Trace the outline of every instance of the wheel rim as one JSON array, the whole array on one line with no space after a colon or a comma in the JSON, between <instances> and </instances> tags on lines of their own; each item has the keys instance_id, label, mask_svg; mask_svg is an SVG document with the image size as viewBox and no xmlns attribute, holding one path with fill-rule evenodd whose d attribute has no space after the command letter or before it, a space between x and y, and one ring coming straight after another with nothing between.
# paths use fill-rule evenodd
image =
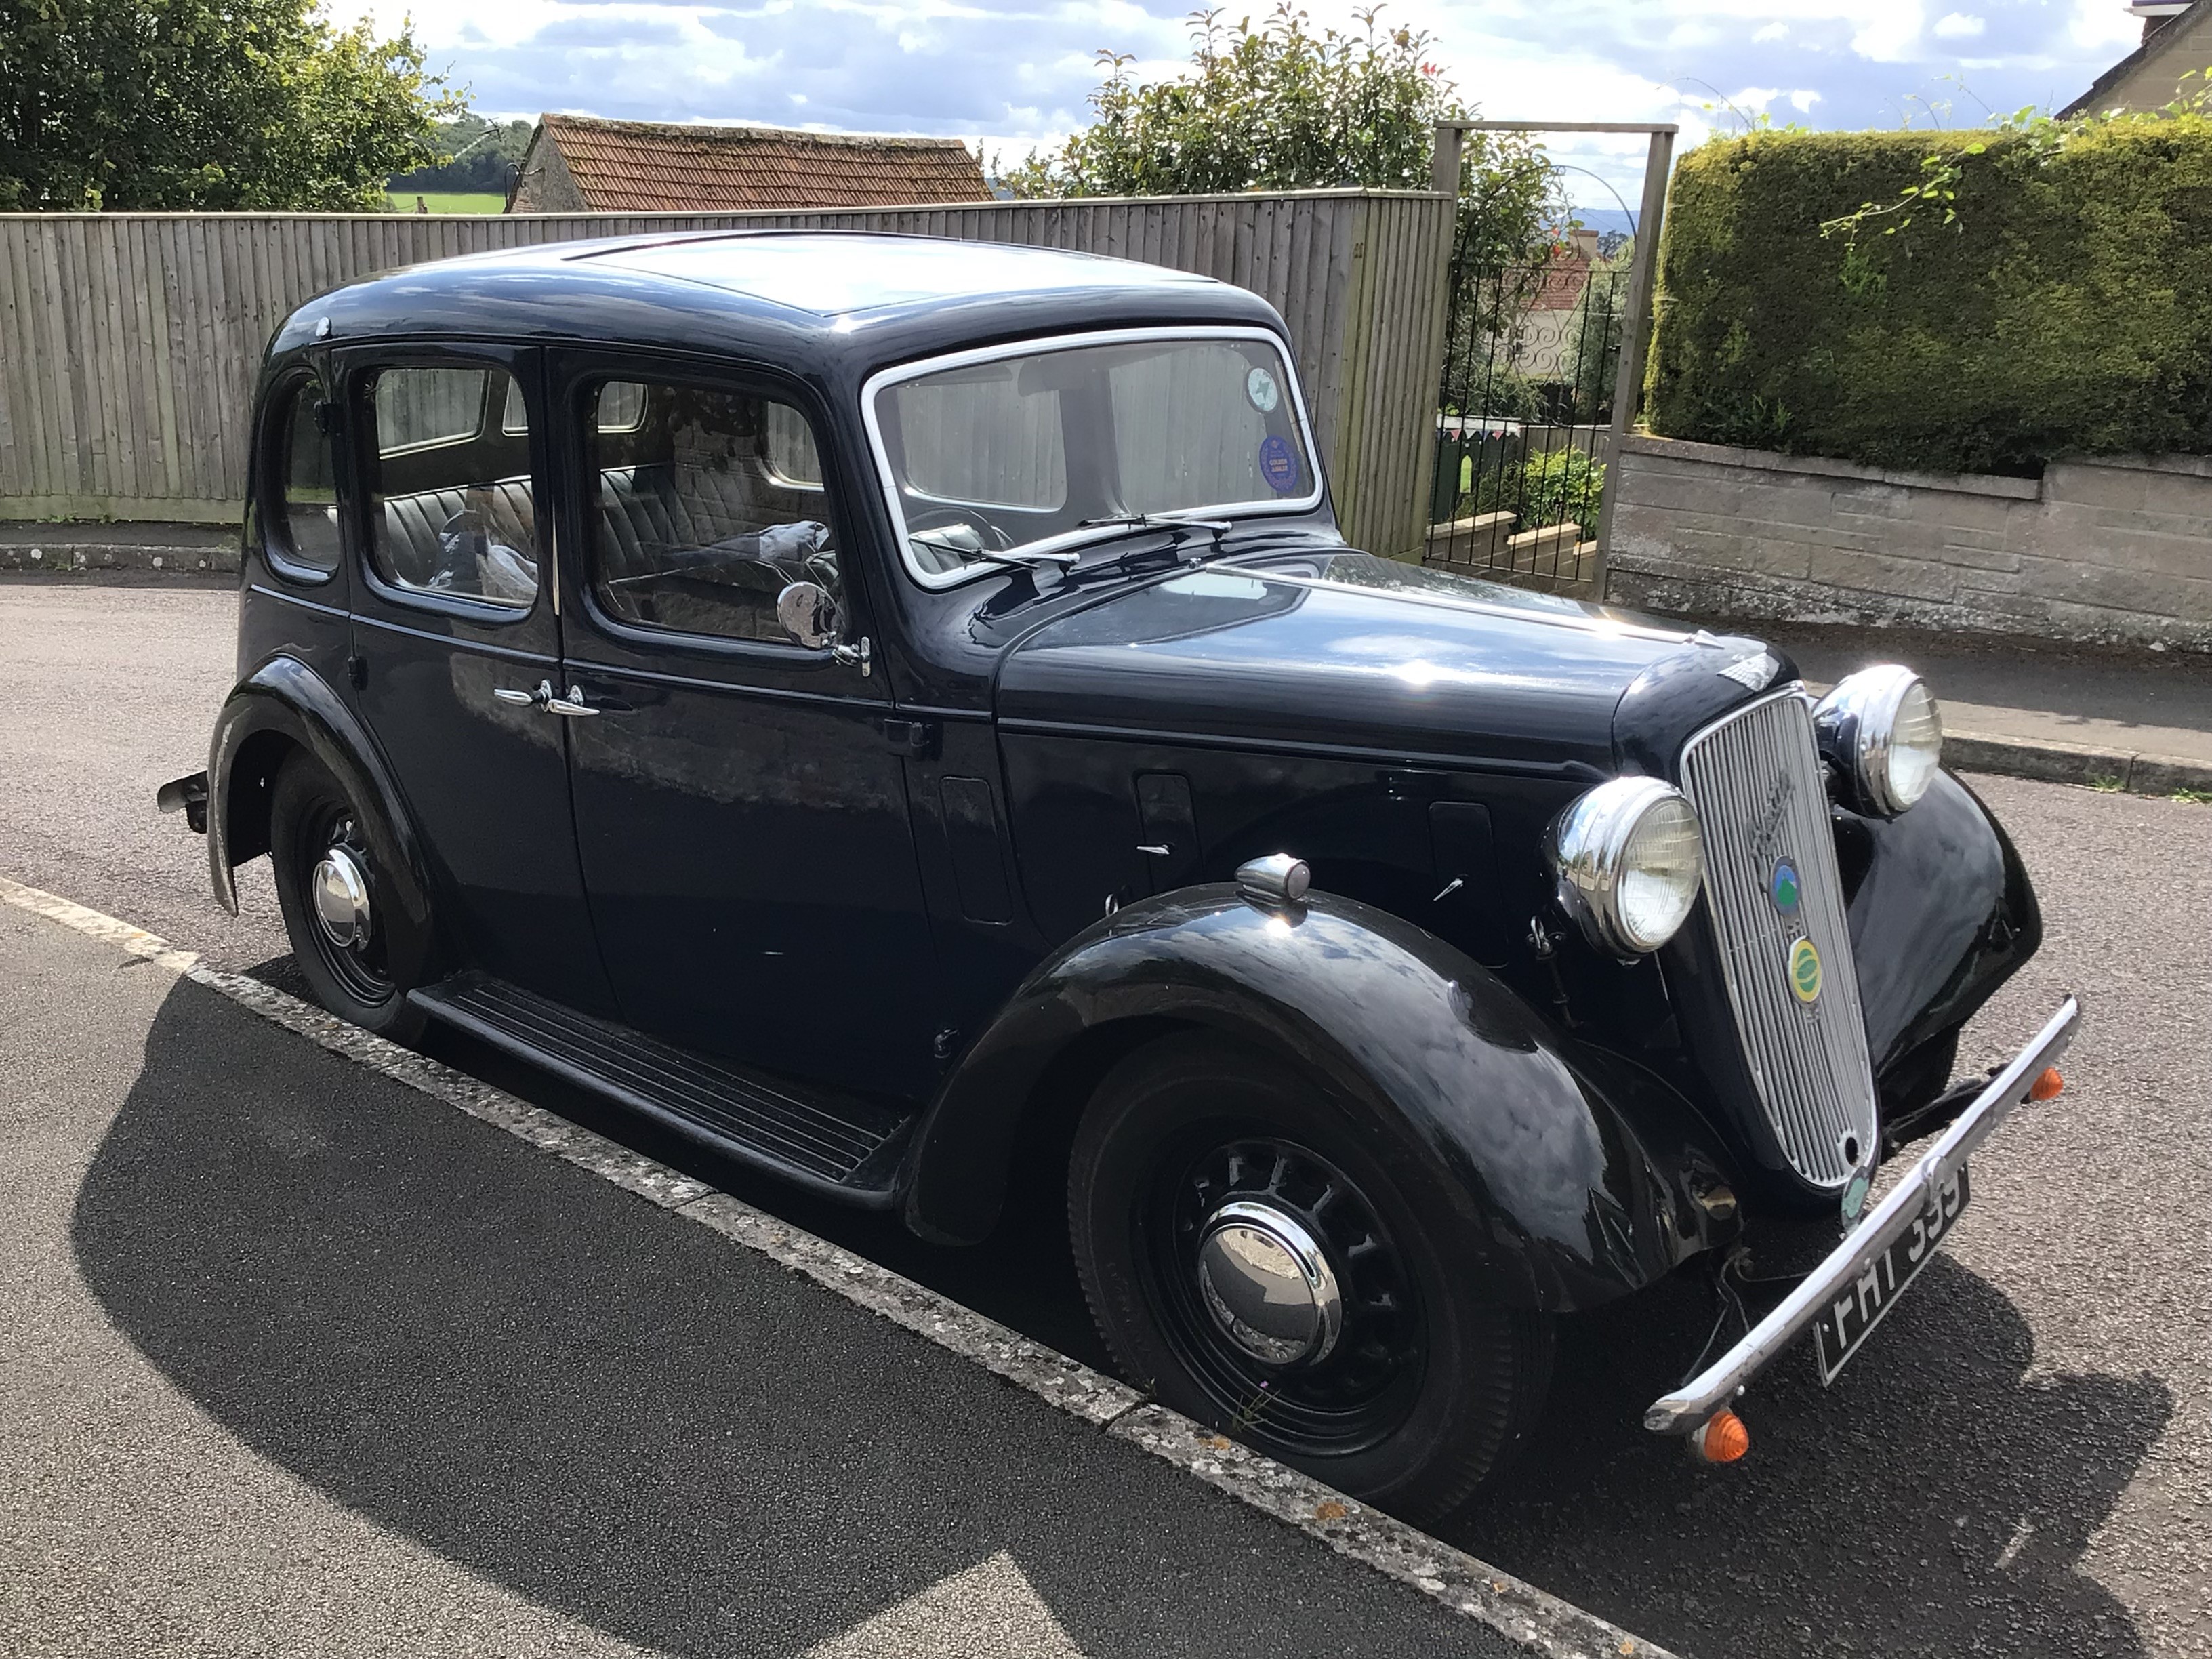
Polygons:
<instances>
[{"instance_id":1,"label":"wheel rim","mask_svg":"<svg viewBox=\"0 0 2212 1659\"><path fill-rule=\"evenodd\" d=\"M308 933L318 959L348 996L365 1006L381 1006L398 994L387 965L381 929L376 925L378 884L374 863L349 803L329 802L304 815L301 825L298 866L303 873L302 903L309 919Z\"/></svg>"},{"instance_id":2,"label":"wheel rim","mask_svg":"<svg viewBox=\"0 0 2212 1659\"><path fill-rule=\"evenodd\" d=\"M1427 1349L1425 1326L1409 1269L1369 1199L1341 1170L1306 1146L1258 1133L1182 1144L1158 1160L1140 1224L1141 1284L1164 1340L1230 1431L1294 1455L1342 1455L1380 1443L1404 1422L1419 1393Z\"/></svg>"}]
</instances>

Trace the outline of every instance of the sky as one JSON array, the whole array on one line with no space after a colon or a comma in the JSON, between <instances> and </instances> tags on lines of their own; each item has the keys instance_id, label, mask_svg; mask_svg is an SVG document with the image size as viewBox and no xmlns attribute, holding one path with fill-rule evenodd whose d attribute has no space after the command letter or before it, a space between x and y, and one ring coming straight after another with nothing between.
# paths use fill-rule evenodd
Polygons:
<instances>
[{"instance_id":1,"label":"sky","mask_svg":"<svg viewBox=\"0 0 2212 1659\"><path fill-rule=\"evenodd\" d=\"M434 67L468 88L479 112L510 118L556 110L626 118L734 120L855 131L957 136L1011 161L1083 125L1101 47L1136 54L1139 74L1169 74L1189 52L1187 0L417 0L414 24ZM1484 117L1680 123L1687 144L1758 112L1826 129L1979 125L1990 111L2067 103L2141 38L2122 0L1389 0L1382 21L1429 31L1436 60ZM1557 140L1554 156L1588 167L1634 204L1640 141ZM337 0L333 11L396 27L409 8L392 0ZM1343 0L1304 0L1316 24L1355 27ZM1610 204L1605 185L1583 175L1571 191L1580 204Z\"/></svg>"}]
</instances>

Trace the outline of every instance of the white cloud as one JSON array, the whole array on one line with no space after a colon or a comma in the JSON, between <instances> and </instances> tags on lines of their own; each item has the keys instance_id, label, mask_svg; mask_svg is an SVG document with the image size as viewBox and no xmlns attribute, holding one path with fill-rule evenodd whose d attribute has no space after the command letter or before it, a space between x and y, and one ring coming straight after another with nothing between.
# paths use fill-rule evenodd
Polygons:
<instances>
[{"instance_id":1,"label":"white cloud","mask_svg":"<svg viewBox=\"0 0 2212 1659\"><path fill-rule=\"evenodd\" d=\"M2118 0L2073 0L2069 33L2073 42L2082 48L2118 48L2112 55L2118 56L2140 44L2142 28L2140 21L2127 12Z\"/></svg>"},{"instance_id":2,"label":"white cloud","mask_svg":"<svg viewBox=\"0 0 2212 1659\"><path fill-rule=\"evenodd\" d=\"M1083 124L1102 46L1136 53L1144 77L1172 73L1188 57L1184 0L444 0L415 13L433 68L447 67L486 113L528 116L550 107L644 118L786 120L849 130L936 133L966 137L1013 158ZM1491 117L1679 123L1684 148L1739 123L1728 103L1750 113L1772 106L1836 127L1890 127L1919 100L1955 98L1961 118L1978 118L1979 108L2064 104L2135 43L2137 27L2118 0L1389 0L1382 21L1431 32L1438 61L1469 102ZM1563 135L1547 141L1555 157L1595 172L1632 200L1641 176L1644 139ZM342 20L368 13L389 33L414 0L332 0ZM1352 0L1300 0L1319 27L1352 27ZM1940 78L1965 70L1971 98ZM1261 18L1267 6L1255 0L1231 12ZM1586 179L1593 204L1608 201L1599 184ZM1973 63L1962 66L1957 52L1971 40Z\"/></svg>"}]
</instances>

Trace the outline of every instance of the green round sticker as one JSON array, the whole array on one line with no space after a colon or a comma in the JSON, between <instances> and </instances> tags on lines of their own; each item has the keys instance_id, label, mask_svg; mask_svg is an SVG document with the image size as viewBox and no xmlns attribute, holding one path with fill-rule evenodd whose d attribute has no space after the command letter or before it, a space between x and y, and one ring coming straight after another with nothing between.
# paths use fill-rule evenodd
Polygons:
<instances>
[{"instance_id":1,"label":"green round sticker","mask_svg":"<svg viewBox=\"0 0 2212 1659\"><path fill-rule=\"evenodd\" d=\"M1791 946L1789 961L1790 982L1795 994L1802 1003L1811 1006L1820 996L1823 984L1823 969L1818 951L1808 939L1799 937Z\"/></svg>"}]
</instances>

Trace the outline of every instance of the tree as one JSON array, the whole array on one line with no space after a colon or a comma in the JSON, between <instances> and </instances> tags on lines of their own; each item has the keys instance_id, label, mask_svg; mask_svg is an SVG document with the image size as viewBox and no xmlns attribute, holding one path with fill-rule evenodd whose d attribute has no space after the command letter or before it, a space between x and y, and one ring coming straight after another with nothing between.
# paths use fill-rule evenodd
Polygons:
<instances>
[{"instance_id":1,"label":"tree","mask_svg":"<svg viewBox=\"0 0 2212 1659\"><path fill-rule=\"evenodd\" d=\"M524 158L536 125L525 119L499 125L470 112L436 126L434 142L439 150L451 159L417 168L388 181L391 191L507 192L514 170Z\"/></svg>"},{"instance_id":2,"label":"tree","mask_svg":"<svg viewBox=\"0 0 2212 1659\"><path fill-rule=\"evenodd\" d=\"M386 177L438 159L432 124L463 107L440 76L428 75L408 25L391 40L377 40L366 22L339 30L311 0L0 0L0 208L10 210L381 210Z\"/></svg>"},{"instance_id":3,"label":"tree","mask_svg":"<svg viewBox=\"0 0 2212 1659\"><path fill-rule=\"evenodd\" d=\"M1422 32L1380 25L1380 6L1356 13L1359 32L1314 31L1291 0L1284 0L1256 30L1247 18L1229 28L1217 9L1191 14L1194 49L1189 68L1173 78L1142 84L1130 76L1133 56L1102 50L1097 59L1107 76L1088 99L1097 119L1053 154L1034 153L1000 178L1018 195L1031 197L1199 194L1337 186L1420 190L1430 188L1434 125L1462 112L1455 87L1427 54L1434 38ZM1540 145L1526 136L1470 131L1462 155L1459 237L1462 254L1492 264L1525 256L1556 214L1556 173Z\"/></svg>"}]
</instances>

